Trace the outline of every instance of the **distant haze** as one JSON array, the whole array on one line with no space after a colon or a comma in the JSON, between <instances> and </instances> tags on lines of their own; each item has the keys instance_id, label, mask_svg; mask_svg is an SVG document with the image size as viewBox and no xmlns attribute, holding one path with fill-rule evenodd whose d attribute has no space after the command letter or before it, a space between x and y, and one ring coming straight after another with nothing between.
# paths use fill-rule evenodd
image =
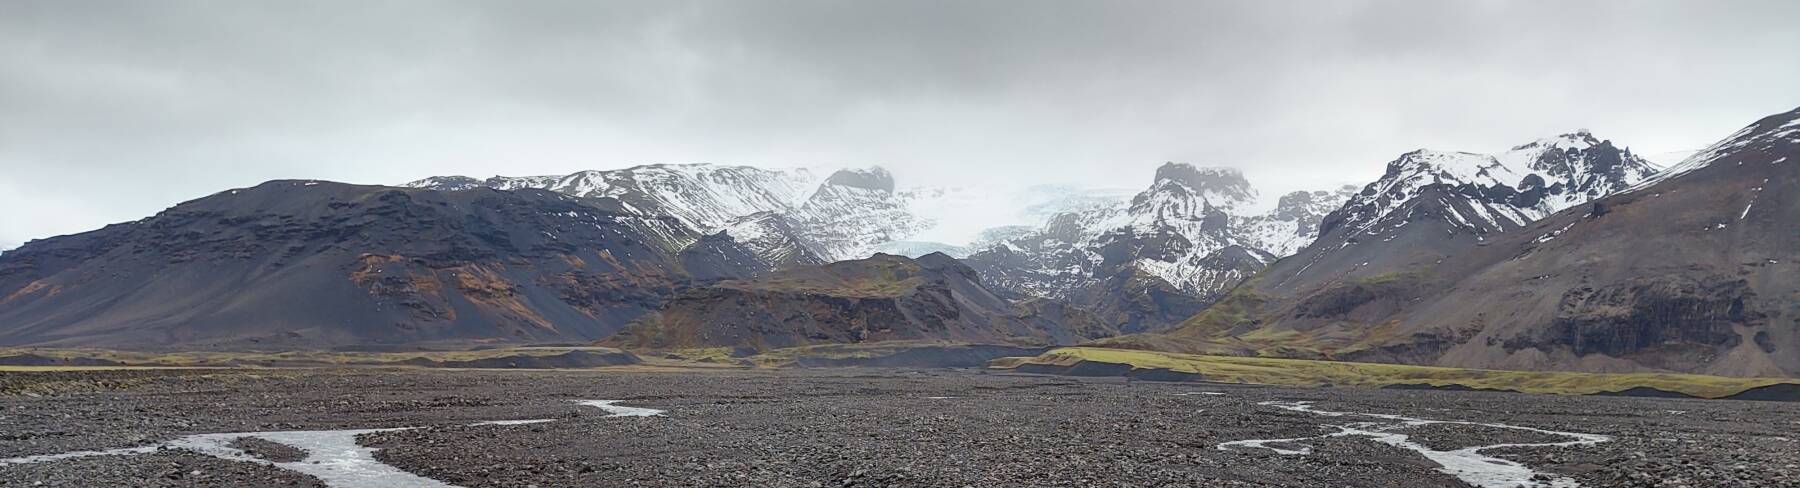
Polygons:
<instances>
[{"instance_id":1,"label":"distant haze","mask_svg":"<svg viewBox=\"0 0 1800 488\"><path fill-rule=\"evenodd\" d=\"M1697 148L1762 116L1799 106L1800 1L1311 2L813 1L476 2L66 1L10 0L0 7L0 247L141 218L181 201L281 177L392 185L430 175L554 174L663 162L829 167L883 165L905 185L1004 186L1062 183L1093 187L1142 188L1162 161L1238 167L1266 194L1367 182L1398 153L1421 147L1489 152L1582 127L1650 156Z\"/></svg>"}]
</instances>

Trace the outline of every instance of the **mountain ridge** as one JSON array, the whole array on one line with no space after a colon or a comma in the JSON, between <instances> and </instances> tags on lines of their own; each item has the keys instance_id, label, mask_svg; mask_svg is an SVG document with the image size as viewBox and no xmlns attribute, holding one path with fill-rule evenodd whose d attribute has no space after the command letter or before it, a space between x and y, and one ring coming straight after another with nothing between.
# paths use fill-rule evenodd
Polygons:
<instances>
[{"instance_id":1,"label":"mountain ridge","mask_svg":"<svg viewBox=\"0 0 1800 488\"><path fill-rule=\"evenodd\" d=\"M942 341L1036 346L1066 344L1113 334L1111 330L1084 313L1053 302L1039 300L1009 301L984 288L974 270L946 254L934 253L916 259L879 253L869 258L793 268L748 279L723 281L679 293L663 309L642 318L603 343L628 347L658 349L721 347L779 348L824 344L849 344L886 341Z\"/></svg>"},{"instance_id":2,"label":"mountain ridge","mask_svg":"<svg viewBox=\"0 0 1800 488\"><path fill-rule=\"evenodd\" d=\"M1287 251L1298 242L1309 241L1325 211L1349 196L1347 190L1292 192L1281 197L1274 209L1260 212L1251 209L1259 194L1238 169L1205 168L1170 162L1159 167L1151 185L1127 202L1057 214L1040 227L1012 237L973 254L966 260L991 281L1009 293L1068 300L1095 310L1128 332L1159 330L1173 325L1278 257L1269 250Z\"/></svg>"},{"instance_id":3,"label":"mountain ridge","mask_svg":"<svg viewBox=\"0 0 1800 488\"><path fill-rule=\"evenodd\" d=\"M1740 376L1800 374L1800 311L1793 308L1800 286L1785 267L1800 259L1800 236L1784 223L1800 219L1800 200L1791 193L1800 183L1793 166L1782 166L1800 149L1800 109L1763 118L1673 167L1610 193L1513 228L1480 234L1437 210L1451 196L1495 203L1519 194L1467 192L1469 185L1428 185L1396 210L1414 218L1399 225L1422 230L1370 235L1391 240L1344 241L1344 232L1327 233L1308 251L1277 264L1169 334L1120 337L1100 342L1110 346L1213 353L1336 359L1498 369L1554 369L1608 372L1671 371ZM1406 253L1353 253L1372 242Z\"/></svg>"}]
</instances>

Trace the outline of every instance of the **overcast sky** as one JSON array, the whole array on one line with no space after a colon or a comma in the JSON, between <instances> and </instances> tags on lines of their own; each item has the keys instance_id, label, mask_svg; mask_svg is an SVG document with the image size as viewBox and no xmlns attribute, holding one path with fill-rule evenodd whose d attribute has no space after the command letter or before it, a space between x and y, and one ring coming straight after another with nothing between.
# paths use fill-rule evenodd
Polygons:
<instances>
[{"instance_id":1,"label":"overcast sky","mask_svg":"<svg viewBox=\"0 0 1800 488\"><path fill-rule=\"evenodd\" d=\"M1142 188L1162 160L1239 167L1266 193L1368 181L1400 152L1422 147L1489 152L1580 127L1649 154L1700 147L1758 118L1800 105L1800 1L1413 2L1279 1L1207 2L915 1L353 2L0 0L0 250L30 240L145 217L181 201L281 177L395 184L430 175L550 174L663 162L699 162L781 166L886 166L905 184L972 185L1071 182L1099 186Z\"/></svg>"}]
</instances>

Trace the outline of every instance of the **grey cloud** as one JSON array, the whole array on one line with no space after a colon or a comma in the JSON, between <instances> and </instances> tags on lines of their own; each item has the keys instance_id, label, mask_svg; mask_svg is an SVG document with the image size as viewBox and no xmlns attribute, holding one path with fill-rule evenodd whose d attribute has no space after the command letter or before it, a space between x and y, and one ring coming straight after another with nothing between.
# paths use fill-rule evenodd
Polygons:
<instances>
[{"instance_id":1,"label":"grey cloud","mask_svg":"<svg viewBox=\"0 0 1800 488\"><path fill-rule=\"evenodd\" d=\"M108 2L16 1L0 4L0 203L0 246L137 218L184 200L273 178L313 178L389 184L435 174L556 173L655 162L710 162L767 165L886 165L905 182L944 184L1079 182L1116 187L1141 187L1156 164L1166 160L1241 167L1266 192L1366 181L1394 154L1419 147L1490 150L1583 126L1649 153L1692 148L1762 115L1800 105L1792 86L1800 67L1787 59L1800 45L1800 4L1788 1L1400 2L805 1L485 2Z\"/></svg>"}]
</instances>

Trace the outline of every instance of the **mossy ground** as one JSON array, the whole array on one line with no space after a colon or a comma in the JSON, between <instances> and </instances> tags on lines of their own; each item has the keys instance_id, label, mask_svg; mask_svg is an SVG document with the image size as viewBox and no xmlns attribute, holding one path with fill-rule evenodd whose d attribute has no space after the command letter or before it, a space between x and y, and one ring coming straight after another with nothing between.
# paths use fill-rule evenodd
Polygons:
<instances>
[{"instance_id":1,"label":"mossy ground","mask_svg":"<svg viewBox=\"0 0 1800 488\"><path fill-rule=\"evenodd\" d=\"M752 291L868 298L880 298L901 296L911 292L925 282L920 266L910 260L884 259L871 259L836 263L815 269L803 269L769 275L751 280L732 280L721 282L714 286ZM854 269L855 271L834 272L840 269Z\"/></svg>"},{"instance_id":2,"label":"mossy ground","mask_svg":"<svg viewBox=\"0 0 1800 488\"><path fill-rule=\"evenodd\" d=\"M752 355L737 357L732 356L733 348L722 347L702 348L681 348L654 352L638 351L647 360L671 353L687 361L704 361L723 364L737 364L743 361L758 367L776 367L787 366L802 358L817 359L868 359L894 355L912 349L925 347L967 346L972 344L948 341L886 341L860 344L826 344L781 348L759 351Z\"/></svg>"},{"instance_id":3,"label":"mossy ground","mask_svg":"<svg viewBox=\"0 0 1800 488\"><path fill-rule=\"evenodd\" d=\"M374 366L412 367L401 362L410 359L425 359L442 362L525 356L552 356L575 350L614 351L619 349L599 347L547 347L516 347L461 351L383 352L298 351L290 352L176 352L164 353L91 349L0 348L0 357L28 354L58 359L98 359L122 363L117 365L0 366L0 371L70 371L116 369L171 369L226 368ZM747 367L783 367L803 358L820 359L862 359L889 356L922 347L966 346L973 344L939 341L887 341L862 344L831 344L772 349L744 355L728 347L654 349L633 350L645 363L635 366L610 366L606 368L647 369L665 368L688 369L733 369Z\"/></svg>"},{"instance_id":4,"label":"mossy ground","mask_svg":"<svg viewBox=\"0 0 1800 488\"><path fill-rule=\"evenodd\" d=\"M533 356L554 356L577 350L613 352L617 349L594 347L508 347L470 350L386 352L300 351L276 352L147 352L100 349L68 349L0 348L0 356L33 355L64 360L95 359L122 363L112 366L71 365L67 366L0 366L0 370L67 370L133 368L252 367L265 366L366 366L401 365L408 359L424 359L438 361L468 361L506 357Z\"/></svg>"},{"instance_id":5,"label":"mossy ground","mask_svg":"<svg viewBox=\"0 0 1800 488\"><path fill-rule=\"evenodd\" d=\"M1266 302L1267 298L1255 292L1249 283L1238 287L1199 314L1187 320L1176 329L1171 331L1171 335L1186 337L1215 337L1236 329L1252 326L1256 324Z\"/></svg>"},{"instance_id":6,"label":"mossy ground","mask_svg":"<svg viewBox=\"0 0 1800 488\"><path fill-rule=\"evenodd\" d=\"M1579 395L1618 391L1636 387L1648 387L1708 398L1724 397L1755 387L1795 381L1781 378L1741 378L1683 374L1612 374L1486 370L1404 365L1252 357L1214 356L1103 348L1073 347L1057 349L1036 357L999 359L993 362L990 367L1010 369L1023 364L1071 365L1084 361L1125 364L1142 369L1161 369L1201 375L1205 380L1218 382L1310 387L1327 386L1346 386L1376 388L1401 384L1426 384L1439 387L1457 385L1471 388L1508 390L1529 393Z\"/></svg>"}]
</instances>

